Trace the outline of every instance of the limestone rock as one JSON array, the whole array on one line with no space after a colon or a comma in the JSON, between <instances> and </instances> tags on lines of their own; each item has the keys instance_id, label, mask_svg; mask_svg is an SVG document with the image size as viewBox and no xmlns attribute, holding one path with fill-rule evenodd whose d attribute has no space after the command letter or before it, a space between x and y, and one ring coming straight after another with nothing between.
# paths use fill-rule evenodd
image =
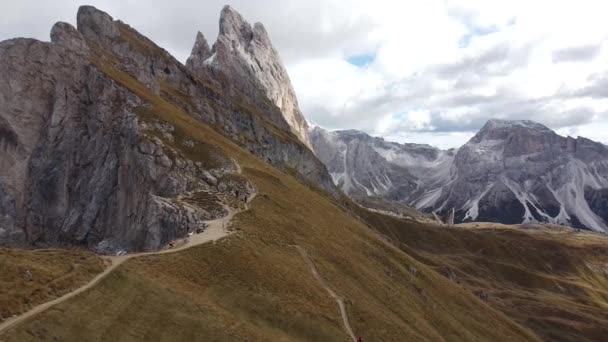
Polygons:
<instances>
[{"instance_id":1,"label":"limestone rock","mask_svg":"<svg viewBox=\"0 0 608 342\"><path fill-rule=\"evenodd\" d=\"M453 214L456 222L485 221L513 224L518 223L547 222L608 232L608 211L604 208L608 200L608 149L605 145L583 138L562 137L543 125L530 121L490 120L470 141L456 151L444 151L425 145L392 143L354 131L327 132L317 127L311 131L311 139L318 156L327 166L335 183L351 196L371 195L398 201L425 211L431 211L443 216Z\"/></svg>"},{"instance_id":2,"label":"limestone rock","mask_svg":"<svg viewBox=\"0 0 608 342\"><path fill-rule=\"evenodd\" d=\"M198 31L196 38L194 46L192 49L191 55L188 59L186 63L186 67L191 70L196 70L204 68L205 63L211 62L209 59L213 54L209 46L207 41L202 33Z\"/></svg>"},{"instance_id":3,"label":"limestone rock","mask_svg":"<svg viewBox=\"0 0 608 342\"><path fill-rule=\"evenodd\" d=\"M78 11L77 16L77 23L78 31L80 32L88 39L106 38L110 39L118 37L120 33L118 28L115 24L113 18L108 14L92 6L81 6Z\"/></svg>"},{"instance_id":4,"label":"limestone rock","mask_svg":"<svg viewBox=\"0 0 608 342\"><path fill-rule=\"evenodd\" d=\"M102 252L155 250L172 240L198 228L203 220L214 218L208 209L179 202L179 197L192 191L219 192L205 181L205 175L211 171L219 175L236 171L229 157L218 154L214 158L225 162L214 168L188 163L157 138L151 139L149 130L157 129L142 122L135 112L145 107L145 102L110 78L91 63L85 52L88 45L82 35L67 24L57 23L52 30L52 44L29 39L14 39L0 43L0 170L0 245L18 246L26 244L36 246L79 245ZM86 6L80 10L79 24L87 36L102 34L96 41L87 41L96 44L115 34L110 17ZM169 152L179 157L181 169L174 168Z\"/></svg>"},{"instance_id":5,"label":"limestone rock","mask_svg":"<svg viewBox=\"0 0 608 342\"><path fill-rule=\"evenodd\" d=\"M325 168L309 149L292 136L280 110L261 96L258 87L247 95L222 75L211 72L195 75L167 52L129 26L90 6L82 6L78 12L78 30L63 22L53 26L51 44L30 39L14 39L0 42L0 245L60 246L78 245L103 253L118 253L153 250L202 227L202 222L225 214L219 198L244 200L255 190L246 180L236 175L238 168L230 157L207 142L180 136L170 124L157 116L141 114L156 110L153 102L164 101L212 127L275 166L295 170L306 180L331 191L335 189ZM207 150L213 162L196 159L198 149ZM206 56L206 45L201 35L197 54ZM123 85L125 81L141 90L136 94ZM193 194L204 194L204 202L193 198Z\"/></svg>"},{"instance_id":6,"label":"limestone rock","mask_svg":"<svg viewBox=\"0 0 608 342\"><path fill-rule=\"evenodd\" d=\"M206 53L201 54L197 46L201 45L198 36L188 66L194 73L204 73L206 65L220 70L229 78L237 89L251 96L261 91L269 101L278 107L291 132L303 143L310 148L310 142L308 136L308 125L299 108L296 96L287 72L283 65L277 52L274 48L264 27L261 23L255 23L252 27L239 13L229 6L225 6L221 13L218 39L213 47L213 54L210 58Z\"/></svg>"},{"instance_id":7,"label":"limestone rock","mask_svg":"<svg viewBox=\"0 0 608 342\"><path fill-rule=\"evenodd\" d=\"M51 41L56 44L58 44L74 52L86 55L89 53L89 49L83 36L71 25L67 23L63 22L58 22L52 27L51 32Z\"/></svg>"}]
</instances>

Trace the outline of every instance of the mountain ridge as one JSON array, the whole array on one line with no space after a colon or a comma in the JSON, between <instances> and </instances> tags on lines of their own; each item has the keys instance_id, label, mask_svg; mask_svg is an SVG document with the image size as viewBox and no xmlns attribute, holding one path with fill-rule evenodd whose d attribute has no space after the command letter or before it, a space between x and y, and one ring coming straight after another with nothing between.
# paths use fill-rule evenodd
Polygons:
<instances>
[{"instance_id":1,"label":"mountain ridge","mask_svg":"<svg viewBox=\"0 0 608 342\"><path fill-rule=\"evenodd\" d=\"M219 34L216 41L210 49L202 33L198 32L195 45L185 66L193 73L199 75L209 72L209 69L221 69L229 72L232 85L239 90L249 94L261 89L269 100L280 109L291 130L303 144L311 148L308 136L308 124L299 108L298 102L288 74L282 63L279 55L271 43L269 35L262 23L257 22L251 25L238 12L228 5L221 10L219 25Z\"/></svg>"},{"instance_id":2,"label":"mountain ridge","mask_svg":"<svg viewBox=\"0 0 608 342\"><path fill-rule=\"evenodd\" d=\"M166 51L125 23L92 6L80 6L77 15L77 27L60 22L51 28L51 42L19 38L0 42L0 93L7 96L0 96L0 131L5 132L0 139L0 245L36 247L74 245L109 254L124 252L157 250L170 241L200 229L204 220L222 215L222 204L238 201L252 191L251 184L235 173L238 167L231 158L203 137L190 138L182 122L196 120L208 124L233 141L269 163L331 193L337 192L325 167L293 132L284 115L255 77L271 81L271 74L238 74L228 67L216 68L195 74ZM234 65L231 55L220 53L220 66ZM277 54L270 54L268 63L282 67ZM200 35L193 48L206 49Z\"/></svg>"},{"instance_id":3,"label":"mountain ridge","mask_svg":"<svg viewBox=\"0 0 608 342\"><path fill-rule=\"evenodd\" d=\"M335 183L347 193L364 194L384 197L426 211L447 215L454 207L456 222L483 221L510 223L545 222L601 231L608 231L608 216L600 203L605 203L605 190L608 186L608 148L604 145L585 138L562 137L544 125L528 120L509 120L491 119L464 145L457 149L443 150L423 145L394 143L359 132L348 131L327 132L319 128L312 130L313 144L320 159L327 165ZM365 151L378 161L363 172L345 172L336 160L345 161L339 154L347 152L346 145L353 145L353 138L362 144L373 148L367 150L359 146L354 152L360 154ZM401 167L400 175L393 179L384 171L394 166ZM334 153L320 153L325 149ZM352 159L359 159L362 155L356 155ZM352 182L361 186L351 187ZM340 182L347 178L350 183Z\"/></svg>"}]
</instances>

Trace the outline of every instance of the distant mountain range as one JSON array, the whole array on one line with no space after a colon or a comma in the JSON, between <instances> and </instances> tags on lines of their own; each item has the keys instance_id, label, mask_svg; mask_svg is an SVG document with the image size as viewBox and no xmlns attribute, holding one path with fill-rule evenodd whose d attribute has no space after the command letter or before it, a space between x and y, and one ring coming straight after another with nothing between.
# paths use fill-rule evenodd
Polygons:
<instances>
[{"instance_id":1,"label":"distant mountain range","mask_svg":"<svg viewBox=\"0 0 608 342\"><path fill-rule=\"evenodd\" d=\"M510 224L536 222L554 223L598 231L608 231L608 148L603 144L584 138L563 137L540 123L529 121L489 120L478 133L459 149L441 150L427 145L394 143L353 130L328 132L318 127L311 129L310 138L317 155L326 165L335 183L347 194L377 196L402 203L424 211L447 215L453 210L455 222L486 221Z\"/></svg>"}]
</instances>

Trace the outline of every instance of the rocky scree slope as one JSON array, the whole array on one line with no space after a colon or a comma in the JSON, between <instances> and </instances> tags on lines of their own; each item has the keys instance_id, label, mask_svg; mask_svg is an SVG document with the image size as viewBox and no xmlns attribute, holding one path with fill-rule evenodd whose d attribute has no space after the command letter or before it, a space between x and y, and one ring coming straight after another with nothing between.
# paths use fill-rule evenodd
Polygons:
<instances>
[{"instance_id":1,"label":"rocky scree slope","mask_svg":"<svg viewBox=\"0 0 608 342\"><path fill-rule=\"evenodd\" d=\"M392 143L359 132L347 131L328 132L318 128L311 130L311 140L319 158L327 165L335 183L348 194L378 196L404 203L425 211L431 211L446 216L454 209L455 222L486 221L512 224L519 223L542 222L566 225L600 231L608 231L608 215L605 204L608 199L608 149L605 145L583 138L563 137L541 124L529 121L490 120L472 139L459 149L443 151L426 145Z\"/></svg>"},{"instance_id":2,"label":"rocky scree slope","mask_svg":"<svg viewBox=\"0 0 608 342\"><path fill-rule=\"evenodd\" d=\"M218 68L196 75L162 49L127 25L90 6L83 6L78 10L77 29L66 23L57 23L52 29L50 43L29 39L12 39L0 43L0 245L17 246L80 245L104 253L154 250L173 240L201 227L201 221L224 215L221 203L245 199L254 188L238 173L238 165L211 141L186 135L167 120L187 116L210 125L251 152L282 169L293 171L302 179L331 191L335 191L325 168L308 148L292 132L280 109L259 89L252 87L246 93L232 83L237 78L230 69ZM227 20L220 21L220 32L226 32ZM235 11L227 7L221 16Z\"/></svg>"}]
</instances>

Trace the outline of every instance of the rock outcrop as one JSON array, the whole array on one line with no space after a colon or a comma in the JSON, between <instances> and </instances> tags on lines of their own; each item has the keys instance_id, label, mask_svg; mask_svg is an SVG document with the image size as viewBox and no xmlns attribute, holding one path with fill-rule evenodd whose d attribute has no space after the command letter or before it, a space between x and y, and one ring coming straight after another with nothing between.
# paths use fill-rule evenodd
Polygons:
<instances>
[{"instance_id":1,"label":"rock outcrop","mask_svg":"<svg viewBox=\"0 0 608 342\"><path fill-rule=\"evenodd\" d=\"M4 133L0 158L1 220L0 241L4 244L31 244L35 246L71 244L85 246L103 253L157 249L165 243L199 227L201 221L219 216L223 213L182 203L176 199L195 191L204 191L215 197L218 187L205 181L202 172L210 172L219 177L237 170L230 159L224 156L224 164L211 168L197 167L194 161L172 156L178 155L159 139L149 134L155 124L143 122L136 115L137 110L145 106L144 101L120 86L89 63L83 54L82 39L73 28L62 24L62 28L55 26L52 44L22 39L0 43L0 93L12 95L0 97L0 116Z\"/></svg>"},{"instance_id":2,"label":"rock outcrop","mask_svg":"<svg viewBox=\"0 0 608 342\"><path fill-rule=\"evenodd\" d=\"M279 108L283 117L290 129L298 138L301 142L310 147L307 123L299 108L296 96L287 73L277 52L274 48L262 23L256 23L252 26L237 12L229 6L225 6L221 13L218 38L210 52L204 37L199 33L187 65L190 70L196 74L203 74L209 72L206 68L213 68L223 73L230 81L231 86L250 97L255 96L260 92L264 93L266 98Z\"/></svg>"},{"instance_id":3,"label":"rock outcrop","mask_svg":"<svg viewBox=\"0 0 608 342\"><path fill-rule=\"evenodd\" d=\"M424 145L390 143L359 132L346 131L329 133L317 128L311 132L312 141L320 159L325 162L336 183L348 194L364 194L399 200L408 205L445 216L454 211L455 222L478 221L500 222L509 224L535 222L555 223L600 231L608 231L607 216L604 204L608 202L608 149L605 145L583 138L562 137L543 125L529 121L490 120L469 142L457 150L443 151ZM353 169L350 165L359 160L374 160Z\"/></svg>"},{"instance_id":4,"label":"rock outcrop","mask_svg":"<svg viewBox=\"0 0 608 342\"><path fill-rule=\"evenodd\" d=\"M406 168L388 160L378 153L377 148L385 143L382 139L375 139L364 133L356 131L340 131L329 133L317 127L311 130L310 137L319 158L325 162L335 184L347 194L353 196L380 196L388 199L400 201L406 200L406 196L417 190L416 179Z\"/></svg>"},{"instance_id":5,"label":"rock outcrop","mask_svg":"<svg viewBox=\"0 0 608 342\"><path fill-rule=\"evenodd\" d=\"M56 23L51 32L51 44L26 38L0 42L0 245L31 245L36 246L79 245L102 253L153 250L200 227L202 221L224 215L222 203L246 196L254 190L250 184L238 174L238 165L212 142L185 135L162 117L178 111L208 125L279 168L294 170L305 181L314 183L330 191L336 191L325 167L292 132L278 107L264 97L262 90L243 93L219 72L196 75L161 48L129 26L90 6L83 6L78 10L77 29L66 23ZM196 53L203 56L211 51L201 35L197 40Z\"/></svg>"},{"instance_id":6,"label":"rock outcrop","mask_svg":"<svg viewBox=\"0 0 608 342\"><path fill-rule=\"evenodd\" d=\"M213 54L206 39L203 34L199 31L196 36L195 43L192 49L190 57L187 59L186 66L189 70L199 70L204 69L206 64L211 63L209 59Z\"/></svg>"},{"instance_id":7,"label":"rock outcrop","mask_svg":"<svg viewBox=\"0 0 608 342\"><path fill-rule=\"evenodd\" d=\"M335 183L347 194L354 196L378 196L391 200L402 202L408 204L419 197L424 189L442 183L451 176L450 170L455 154L455 150L443 151L427 145L413 144L400 144L386 141L381 138L372 137L362 132L351 130L328 132L316 126L310 133L311 140L317 155L326 165Z\"/></svg>"}]
</instances>

